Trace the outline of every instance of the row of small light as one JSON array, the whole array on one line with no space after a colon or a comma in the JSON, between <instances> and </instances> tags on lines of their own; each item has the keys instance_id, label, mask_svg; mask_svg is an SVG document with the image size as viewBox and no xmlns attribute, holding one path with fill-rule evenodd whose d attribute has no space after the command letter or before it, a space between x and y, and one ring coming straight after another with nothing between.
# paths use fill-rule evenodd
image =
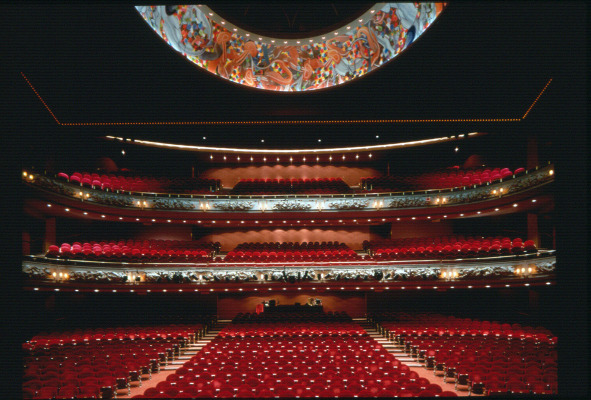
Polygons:
<instances>
[{"instance_id":1,"label":"row of small light","mask_svg":"<svg viewBox=\"0 0 591 400\"><path fill-rule=\"evenodd\" d=\"M308 157L304 156L300 159L297 159L291 156L287 159L283 159L286 163L288 160L290 164L299 162L304 163L314 161L321 162L321 156L311 157L313 156ZM341 159L342 161L346 161L348 158L344 153L341 157L329 155L326 159L322 160L330 162ZM268 157L264 156L262 158L262 162L265 163L268 161L272 162L273 158L277 163L282 163L282 158L277 156L275 158L271 156ZM225 162L232 161L227 155L221 156L221 160ZM239 156L236 156L234 161L239 162L245 159ZM212 153L209 157L212 162L216 161L216 159ZM250 156L249 160L252 164L255 160L254 156ZM360 155L357 153L353 159L358 160L360 159ZM372 159L373 155L370 152L367 156L368 159Z\"/></svg>"},{"instance_id":2,"label":"row of small light","mask_svg":"<svg viewBox=\"0 0 591 400\"><path fill-rule=\"evenodd\" d=\"M93 289L93 292L98 293L102 291L106 293L110 291L114 293L119 292L126 292L133 293L137 291L134 289L124 290L111 289L113 290L103 289ZM147 289L144 292L150 293L159 291L165 293L169 291L168 289L155 290ZM212 288L208 289L202 289L203 292L215 292L217 289ZM416 290L428 289L430 288L418 286L417 285ZM340 287L340 290L353 290L350 288ZM289 288L284 287L280 290L286 291L289 289L293 289L293 287ZM433 286L432 289L436 290L441 289L437 286ZM33 291L40 291L39 287L34 287ZM176 292L184 292L184 289L177 289ZM544 285L550 286L552 283L548 281ZM529 287L531 283L525 283L523 286ZM470 289L474 288L471 284L466 287ZM390 286L387 286L382 289L390 290ZM401 290L405 290L408 288L402 285ZM361 290L361 287L357 286L354 290ZM485 285L484 288L491 288L491 285ZM455 289L455 286L449 286L448 289ZM194 292L200 292L200 289L193 289ZM505 287L511 287L511 284L505 284ZM60 288L54 288L54 291L60 291ZM331 290L331 287L326 287L325 290ZM229 288L225 288L223 291L228 292ZM252 291L258 291L258 288L253 288ZM375 290L375 287L370 287L370 290ZM243 291L243 288L238 288L238 291ZM273 288L268 288L268 291L273 291ZM74 289L74 292L79 292L79 289ZM297 290L302 290L302 288L298 286ZM312 287L311 290L316 290L316 287ZM142 292L142 290L138 290L138 292ZM175 291L171 289L170 292ZM281 288L277 288L278 291ZM188 288L186 291L190 291ZM220 288L218 291L222 291Z\"/></svg>"},{"instance_id":3,"label":"row of small light","mask_svg":"<svg viewBox=\"0 0 591 400\"><path fill-rule=\"evenodd\" d=\"M209 203L200 203L200 208L204 211L211 209ZM380 209L383 205L383 201L379 201L375 200L373 204L374 208ZM341 219L337 222L342 224L353 223L359 223L358 219L353 219L348 222ZM398 217L394 220L398 221L404 220L405 221L411 220L412 222L418 218L413 216L413 217L402 219ZM143 208L147 207L147 204L144 200L143 206L139 200L136 206ZM394 218L382 218L381 222L393 222ZM150 222L163 222L164 220L152 218ZM374 219L368 218L366 222L376 222L380 219ZM315 220L304 221L304 223L315 223ZM333 223L333 220L324 220L325 223ZM511 206L514 208L518 207L518 203L515 203ZM64 208L64 212L70 212L70 208ZM481 215L482 211L476 211L475 215ZM432 216L426 216L425 220L431 220ZM119 215L118 220L124 220L125 218ZM135 222L140 222L141 218L135 218ZM462 217L466 216L465 212L458 215ZM47 203L47 207L51 208L53 206L49 203ZM106 214L101 214L101 218L106 218ZM226 222L228 225L234 221L228 220ZM493 210L496 212L500 211L500 207ZM166 219L166 222L171 223L172 219ZM531 200L532 203L537 202L536 198ZM216 220L213 220L209 223L216 224ZM202 220L197 220L196 223L201 224ZM286 224L288 220L283 220L282 223ZM88 211L84 211L83 214L88 215ZM259 220L255 220L254 223L259 224ZM443 218L448 218L448 215L443 215ZM187 223L187 220L182 220L182 223ZM245 220L241 220L240 223L244 224ZM273 223L273 220L269 220L268 223ZM295 221L300 224L300 220ZM132 216L130 219L134 219ZM293 222L289 223L293 225Z\"/></svg>"},{"instance_id":4,"label":"row of small light","mask_svg":"<svg viewBox=\"0 0 591 400\"><path fill-rule=\"evenodd\" d=\"M274 44L292 45L306 43L312 43L324 40L330 39L330 35L319 36L295 39L288 40L255 35L253 34L260 44L267 42ZM251 32L246 31L226 21L222 18L214 13L211 9L204 5L198 5L209 17L219 19L219 24L230 31L249 39L251 36ZM371 19L376 10L372 9L364 14L356 21L363 26L365 20L366 21ZM332 32L334 36L338 36L340 34L348 34L349 32L354 26L348 25L341 28L341 31L337 30ZM217 24L218 22L212 19L212 22Z\"/></svg>"}]
</instances>

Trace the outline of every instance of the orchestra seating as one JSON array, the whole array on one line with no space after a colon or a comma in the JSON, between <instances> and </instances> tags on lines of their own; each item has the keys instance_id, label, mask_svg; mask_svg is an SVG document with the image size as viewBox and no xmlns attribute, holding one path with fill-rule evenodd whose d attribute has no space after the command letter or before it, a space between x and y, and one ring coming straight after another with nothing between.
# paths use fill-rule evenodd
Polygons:
<instances>
[{"instance_id":1,"label":"orchestra seating","mask_svg":"<svg viewBox=\"0 0 591 400\"><path fill-rule=\"evenodd\" d=\"M211 242L182 241L174 240L135 240L107 241L98 242L94 241L82 243L76 241L72 244L64 243L59 247L55 245L50 245L46 257L55 258L76 259L102 261L157 262L201 262L211 260L213 254L219 250L220 244Z\"/></svg>"},{"instance_id":2,"label":"orchestra seating","mask_svg":"<svg viewBox=\"0 0 591 400\"><path fill-rule=\"evenodd\" d=\"M80 186L111 191L147 192L154 193L175 193L198 194L206 194L220 190L221 184L219 179L189 178L148 177L144 176L139 177L133 176L111 175L83 172L85 173L75 172L70 175L60 171L57 175L58 178Z\"/></svg>"},{"instance_id":3,"label":"orchestra seating","mask_svg":"<svg viewBox=\"0 0 591 400\"><path fill-rule=\"evenodd\" d=\"M173 361L180 356L180 349L191 343L204 334L204 326L200 324L187 324L150 327L134 327L82 330L49 334L39 334L23 345L24 357L23 398L47 399L96 398L110 399L115 398L119 390L124 390L129 394L132 381L141 386L142 379L150 378L151 374L159 372L161 366Z\"/></svg>"},{"instance_id":4,"label":"orchestra seating","mask_svg":"<svg viewBox=\"0 0 591 400\"><path fill-rule=\"evenodd\" d=\"M454 170L442 172L428 173L415 176L401 176L397 175L377 177L367 177L361 179L360 186L364 191L400 191L417 190L440 189L452 188L479 185L490 183L513 176L519 175L526 172L524 168L517 168L513 172L508 168L481 168L483 169L461 170Z\"/></svg>"},{"instance_id":5,"label":"orchestra seating","mask_svg":"<svg viewBox=\"0 0 591 400\"><path fill-rule=\"evenodd\" d=\"M363 241L363 248L377 260L414 259L436 259L478 257L487 257L538 252L533 240L524 241L520 238L511 239L507 237L466 237L459 235L457 236L446 236L442 237L391 239L368 241Z\"/></svg>"},{"instance_id":6,"label":"orchestra seating","mask_svg":"<svg viewBox=\"0 0 591 400\"><path fill-rule=\"evenodd\" d=\"M363 259L358 254L343 243L328 241L330 242L309 242L295 243L291 242L259 243L241 243L234 249L227 254L223 262L307 262L326 261L357 261Z\"/></svg>"},{"instance_id":7,"label":"orchestra seating","mask_svg":"<svg viewBox=\"0 0 591 400\"><path fill-rule=\"evenodd\" d=\"M397 344L404 345L407 353L425 363L427 369L433 370L434 374L443 376L445 382L455 382L456 388L464 386L472 393L494 395L557 394L557 355L556 346L557 340L548 329L540 327L535 328L513 324L465 319L434 314L407 314L392 312L373 314L369 318L378 324L382 332Z\"/></svg>"},{"instance_id":8,"label":"orchestra seating","mask_svg":"<svg viewBox=\"0 0 591 400\"><path fill-rule=\"evenodd\" d=\"M236 195L261 195L284 194L327 194L350 193L352 189L340 178L322 178L318 179L244 179L239 181L231 190L231 194Z\"/></svg>"},{"instance_id":9,"label":"orchestra seating","mask_svg":"<svg viewBox=\"0 0 591 400\"><path fill-rule=\"evenodd\" d=\"M233 323L225 327L215 339L174 373L153 389L133 398L160 397L273 398L350 397L371 397L418 396L429 389L441 394L442 389L403 364L356 324L342 319L344 315L312 314L312 320L286 313L281 321Z\"/></svg>"}]
</instances>

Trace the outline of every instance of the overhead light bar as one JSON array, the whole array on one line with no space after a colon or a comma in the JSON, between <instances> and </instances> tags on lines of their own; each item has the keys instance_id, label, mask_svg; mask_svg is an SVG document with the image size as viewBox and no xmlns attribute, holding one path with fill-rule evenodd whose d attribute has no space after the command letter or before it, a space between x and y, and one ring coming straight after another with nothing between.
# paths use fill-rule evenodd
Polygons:
<instances>
[{"instance_id":1,"label":"overhead light bar","mask_svg":"<svg viewBox=\"0 0 591 400\"><path fill-rule=\"evenodd\" d=\"M319 154L339 152L350 152L393 149L440 143L454 140L458 140L456 136L447 136L434 138L403 142L392 143L376 145L315 149L260 149L240 148L218 147L207 146L189 145L134 139L132 143L145 146L200 152L247 153L266 154L292 154L294 153ZM109 135L104 137L110 140L125 141L126 139ZM481 135L486 133L479 132L475 132L467 135Z\"/></svg>"}]
</instances>

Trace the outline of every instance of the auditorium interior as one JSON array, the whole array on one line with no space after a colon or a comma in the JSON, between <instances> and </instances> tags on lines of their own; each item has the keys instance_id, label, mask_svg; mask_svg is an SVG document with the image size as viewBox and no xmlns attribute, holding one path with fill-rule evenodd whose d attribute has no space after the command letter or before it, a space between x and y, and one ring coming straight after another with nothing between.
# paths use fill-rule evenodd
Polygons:
<instances>
[{"instance_id":1,"label":"auditorium interior","mask_svg":"<svg viewBox=\"0 0 591 400\"><path fill-rule=\"evenodd\" d=\"M586 6L584 2L325 3L221 2L196 6L52 3L7 7L17 35L8 107L14 108L3 148L17 188L5 190L6 242L15 253L7 265L5 301L12 308L15 388L26 399L131 398L354 398L490 396L495 397L584 397L588 390L587 271Z\"/></svg>"}]
</instances>

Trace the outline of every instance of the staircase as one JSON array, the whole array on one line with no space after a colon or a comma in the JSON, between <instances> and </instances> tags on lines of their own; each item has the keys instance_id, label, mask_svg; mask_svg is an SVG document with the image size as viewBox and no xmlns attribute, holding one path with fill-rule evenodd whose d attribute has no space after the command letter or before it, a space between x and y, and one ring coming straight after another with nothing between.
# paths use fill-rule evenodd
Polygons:
<instances>
[{"instance_id":1,"label":"staircase","mask_svg":"<svg viewBox=\"0 0 591 400\"><path fill-rule=\"evenodd\" d=\"M230 320L218 320L207 332L205 335L191 344L181 350L181 355L174 360L163 367L161 367L161 370L169 371L178 369L199 352L210 342L216 337L223 328L231 322Z\"/></svg>"},{"instance_id":2,"label":"staircase","mask_svg":"<svg viewBox=\"0 0 591 400\"><path fill-rule=\"evenodd\" d=\"M388 352L392 354L402 363L410 367L420 367L424 365L418 362L415 358L410 357L410 355L405 352L404 346L396 344L390 341L379 333L365 318L355 318L352 320L359 325L374 339L385 348Z\"/></svg>"}]
</instances>

